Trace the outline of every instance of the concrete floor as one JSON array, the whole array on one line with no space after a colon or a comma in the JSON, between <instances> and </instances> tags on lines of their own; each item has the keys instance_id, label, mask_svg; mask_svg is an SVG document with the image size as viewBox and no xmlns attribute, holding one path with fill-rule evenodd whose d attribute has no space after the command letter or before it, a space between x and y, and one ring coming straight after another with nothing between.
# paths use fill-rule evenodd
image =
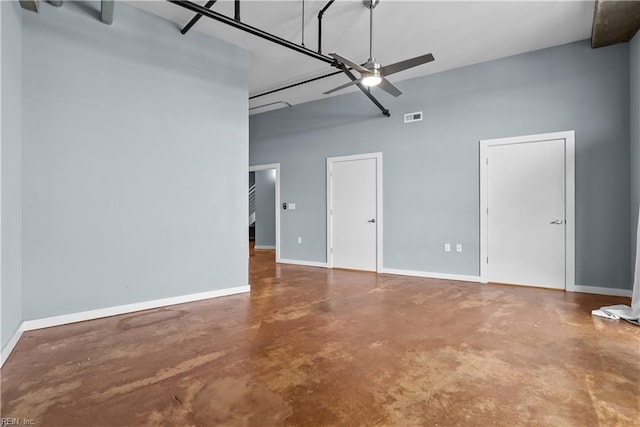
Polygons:
<instances>
[{"instance_id":1,"label":"concrete floor","mask_svg":"<svg viewBox=\"0 0 640 427\"><path fill-rule=\"evenodd\" d=\"M256 251L251 261L252 293L180 305L25 333L2 370L2 417L30 418L39 426L94 426L335 425L510 426L533 425L566 426L640 426L640 329L625 322L592 318L589 310L606 304L629 303L628 299L538 289L371 274L274 264L272 251Z\"/></svg>"}]
</instances>

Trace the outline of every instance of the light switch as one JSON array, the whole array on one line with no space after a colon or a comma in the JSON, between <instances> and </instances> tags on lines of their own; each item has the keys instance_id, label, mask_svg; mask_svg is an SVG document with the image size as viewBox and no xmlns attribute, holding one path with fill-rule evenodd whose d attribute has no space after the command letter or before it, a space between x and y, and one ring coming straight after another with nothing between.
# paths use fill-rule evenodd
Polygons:
<instances>
[{"instance_id":1,"label":"light switch","mask_svg":"<svg viewBox=\"0 0 640 427\"><path fill-rule=\"evenodd\" d=\"M297 239L297 243L300 244L302 244L302 237L298 237Z\"/></svg>"},{"instance_id":2,"label":"light switch","mask_svg":"<svg viewBox=\"0 0 640 427\"><path fill-rule=\"evenodd\" d=\"M451 244L449 243L445 243L444 247L444 251L446 252L450 252L451 250Z\"/></svg>"},{"instance_id":3,"label":"light switch","mask_svg":"<svg viewBox=\"0 0 640 427\"><path fill-rule=\"evenodd\" d=\"M291 210L295 210L296 208L296 207L295 203L288 203L288 209Z\"/></svg>"},{"instance_id":4,"label":"light switch","mask_svg":"<svg viewBox=\"0 0 640 427\"><path fill-rule=\"evenodd\" d=\"M456 252L462 252L462 244L456 244Z\"/></svg>"}]
</instances>

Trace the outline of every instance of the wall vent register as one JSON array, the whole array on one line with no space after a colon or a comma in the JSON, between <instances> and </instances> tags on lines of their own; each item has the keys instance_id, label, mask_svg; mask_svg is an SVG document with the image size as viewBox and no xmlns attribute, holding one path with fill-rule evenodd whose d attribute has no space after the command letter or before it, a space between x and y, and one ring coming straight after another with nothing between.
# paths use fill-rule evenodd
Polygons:
<instances>
[{"instance_id":1,"label":"wall vent register","mask_svg":"<svg viewBox=\"0 0 640 427\"><path fill-rule=\"evenodd\" d=\"M423 116L422 112L414 112L412 113L408 113L404 114L404 123L409 123L423 120Z\"/></svg>"}]
</instances>

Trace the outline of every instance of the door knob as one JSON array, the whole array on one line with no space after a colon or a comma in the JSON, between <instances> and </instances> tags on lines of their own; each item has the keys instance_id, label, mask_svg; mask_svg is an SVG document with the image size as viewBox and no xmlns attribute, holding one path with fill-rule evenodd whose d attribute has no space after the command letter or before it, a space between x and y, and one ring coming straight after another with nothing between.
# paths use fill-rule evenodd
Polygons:
<instances>
[{"instance_id":1,"label":"door knob","mask_svg":"<svg viewBox=\"0 0 640 427\"><path fill-rule=\"evenodd\" d=\"M555 220L550 222L550 224L558 224L560 225L564 223L564 220L560 220L562 219L558 220Z\"/></svg>"},{"instance_id":2,"label":"door knob","mask_svg":"<svg viewBox=\"0 0 640 427\"><path fill-rule=\"evenodd\" d=\"M374 223L377 221L375 219L371 219L371 220L366 221L370 223Z\"/></svg>"}]
</instances>

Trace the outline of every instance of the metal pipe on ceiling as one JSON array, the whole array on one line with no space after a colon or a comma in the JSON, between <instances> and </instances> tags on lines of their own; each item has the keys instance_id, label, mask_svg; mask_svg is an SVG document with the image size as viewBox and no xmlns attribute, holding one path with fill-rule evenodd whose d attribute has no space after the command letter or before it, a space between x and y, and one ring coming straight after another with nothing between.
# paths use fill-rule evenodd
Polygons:
<instances>
[{"instance_id":1,"label":"metal pipe on ceiling","mask_svg":"<svg viewBox=\"0 0 640 427\"><path fill-rule=\"evenodd\" d=\"M170 2L193 12L229 25L235 28L303 54L331 65L338 68L348 76L353 82L357 78L350 72L348 68L331 57L321 54L257 28L241 22L206 8L190 1L174 0L166 0ZM390 112L361 84L357 84L358 88L379 108L383 115L390 117ZM293 87L333 75L339 73L332 73L292 85L286 88ZM322 9L326 11L331 2ZM255 96L249 99L268 94L266 93ZM281 88L268 93L270 93L285 89Z\"/></svg>"},{"instance_id":2,"label":"metal pipe on ceiling","mask_svg":"<svg viewBox=\"0 0 640 427\"><path fill-rule=\"evenodd\" d=\"M115 8L114 0L101 0L101 21L109 26L113 23L114 15L114 6Z\"/></svg>"},{"instance_id":3,"label":"metal pipe on ceiling","mask_svg":"<svg viewBox=\"0 0 640 427\"><path fill-rule=\"evenodd\" d=\"M323 55L282 38L274 35L262 30L241 22L239 22L234 19L208 9L190 1L166 0L169 2L207 17L229 25L235 28L246 32L308 56L320 61L327 63L333 66L338 66L338 63L331 57Z\"/></svg>"},{"instance_id":4,"label":"metal pipe on ceiling","mask_svg":"<svg viewBox=\"0 0 640 427\"><path fill-rule=\"evenodd\" d=\"M318 53L321 54L322 28L322 19L324 14L329 7L333 4L335 0L329 0L329 2L322 8L318 14Z\"/></svg>"},{"instance_id":5,"label":"metal pipe on ceiling","mask_svg":"<svg viewBox=\"0 0 640 427\"><path fill-rule=\"evenodd\" d=\"M287 107L293 107L291 106L293 105L286 101L275 101L277 102L273 102L249 108L249 111L257 109L275 105L284 104L286 108Z\"/></svg>"},{"instance_id":6,"label":"metal pipe on ceiling","mask_svg":"<svg viewBox=\"0 0 640 427\"><path fill-rule=\"evenodd\" d=\"M271 90L270 91L251 96L250 99L258 98L264 96L281 91L316 81L329 77L337 75L343 73L342 68L340 70L302 81ZM359 65L363 66L367 63L362 63ZM351 70L351 67L346 69Z\"/></svg>"},{"instance_id":7,"label":"metal pipe on ceiling","mask_svg":"<svg viewBox=\"0 0 640 427\"><path fill-rule=\"evenodd\" d=\"M39 7L39 0L19 0L19 2L22 8L30 11L38 13Z\"/></svg>"},{"instance_id":8,"label":"metal pipe on ceiling","mask_svg":"<svg viewBox=\"0 0 640 427\"><path fill-rule=\"evenodd\" d=\"M305 0L302 0L302 4L301 23L301 44L304 48L305 44L304 42L305 30Z\"/></svg>"},{"instance_id":9,"label":"metal pipe on ceiling","mask_svg":"<svg viewBox=\"0 0 640 427\"><path fill-rule=\"evenodd\" d=\"M181 31L181 34L185 34L199 21L202 16L203 15L198 13L187 23ZM204 7L208 9L209 9L215 4L217 0L211 0L206 3Z\"/></svg>"},{"instance_id":10,"label":"metal pipe on ceiling","mask_svg":"<svg viewBox=\"0 0 640 427\"><path fill-rule=\"evenodd\" d=\"M238 22L242 21L241 20L240 13L240 0L235 0L234 3L234 20Z\"/></svg>"},{"instance_id":11,"label":"metal pipe on ceiling","mask_svg":"<svg viewBox=\"0 0 640 427\"><path fill-rule=\"evenodd\" d=\"M342 73L342 69L331 73L309 79L282 87L275 89L249 97L249 99L254 99L288 89L319 80Z\"/></svg>"}]
</instances>

